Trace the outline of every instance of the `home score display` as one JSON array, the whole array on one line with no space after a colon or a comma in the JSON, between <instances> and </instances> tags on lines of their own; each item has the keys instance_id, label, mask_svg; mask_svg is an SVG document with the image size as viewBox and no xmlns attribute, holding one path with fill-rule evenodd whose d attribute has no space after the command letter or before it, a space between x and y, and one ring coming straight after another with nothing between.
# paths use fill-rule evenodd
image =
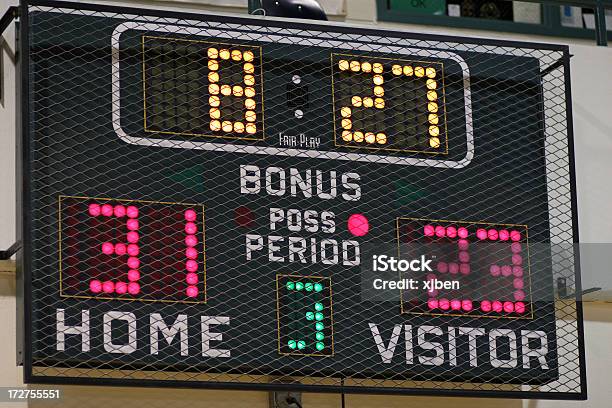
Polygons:
<instances>
[{"instance_id":1,"label":"home score display","mask_svg":"<svg viewBox=\"0 0 612 408\"><path fill-rule=\"evenodd\" d=\"M30 13L29 68L31 80L28 152L25 233L28 285L31 378L40 382L64 368L78 368L84 377L97 378L96 370L160 372L206 382L218 375L247 376L373 380L383 392L387 381L456 381L519 384L545 384L559 376L550 251L541 248L551 237L544 130L541 115L541 80L538 60L530 57L430 47L417 41L400 43L343 34L275 27L263 21L189 22L76 13L42 7ZM423 281L458 282L456 289L394 290L384 300L370 295L373 253L420 260L422 268L408 277Z\"/></svg>"}]
</instances>

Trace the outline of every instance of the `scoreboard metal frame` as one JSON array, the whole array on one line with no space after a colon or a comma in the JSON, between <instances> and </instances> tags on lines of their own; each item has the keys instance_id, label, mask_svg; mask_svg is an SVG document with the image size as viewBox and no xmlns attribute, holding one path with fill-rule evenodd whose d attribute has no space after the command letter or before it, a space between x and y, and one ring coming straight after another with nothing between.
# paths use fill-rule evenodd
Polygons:
<instances>
[{"instance_id":1,"label":"scoreboard metal frame","mask_svg":"<svg viewBox=\"0 0 612 408\"><path fill-rule=\"evenodd\" d=\"M586 399L586 379L582 307L578 294L575 308L580 371L580 392L509 391L505 390L434 388L423 387L399 388L362 385L358 386L285 383L204 381L101 378L36 375L33 371L32 348L32 300L30 288L32 284L32 210L29 206L32 200L31 162L30 119L32 114L29 99L31 94L29 37L30 33L29 7L34 6L80 10L85 13L112 13L142 15L163 19L169 15L165 11L43 0L21 1L18 36L19 46L17 94L18 99L17 112L18 145L17 149L18 171L17 217L19 238L23 241L23 249L18 259L18 295L22 302L18 302L18 342L18 361L23 364L25 382L30 383L129 386L158 386L253 390L297 390L323 392L373 393L419 395L555 399ZM460 37L409 33L359 27L360 35L382 38L389 36L427 41L440 41L459 44L475 44L494 47L527 47L560 52L564 57L549 66L548 72L562 66L564 71L570 182L572 212L571 219L574 242L578 242L578 230L576 186L569 64L570 54L567 46L509 41L464 38ZM474 155L469 82L469 69L458 55L447 54L448 58L454 59L464 67L466 114L467 152L464 158L457 161L402 158L397 156L379 156L375 154L356 153L339 155L333 152L320 152L320 158L367 162L385 159L389 164L449 168L459 168L469 165ZM281 28L327 31L331 26L335 32L352 35L356 28L348 25L303 22L271 18L265 19L177 12L172 14L176 19L211 21L232 25L253 23ZM120 100L114 100L112 122L119 137L129 144L144 146L159 145L161 142L133 136L122 129L119 118ZM249 147L241 146L242 152L257 155L273 154L282 156L313 157L308 150ZM187 142L192 149L230 152L236 148L231 145L204 141ZM116 65L120 48L117 36L113 36L112 75L118 79L113 82L113 96L118 95L120 74ZM575 251L575 279L576 293L580 293L579 255ZM130 27L128 22L116 28L118 33ZM281 278L293 275L289 272L277 275L276 286ZM154 29L164 31L165 25L156 23ZM419 54L422 49L413 49L411 55ZM180 29L189 31L188 26Z\"/></svg>"}]
</instances>

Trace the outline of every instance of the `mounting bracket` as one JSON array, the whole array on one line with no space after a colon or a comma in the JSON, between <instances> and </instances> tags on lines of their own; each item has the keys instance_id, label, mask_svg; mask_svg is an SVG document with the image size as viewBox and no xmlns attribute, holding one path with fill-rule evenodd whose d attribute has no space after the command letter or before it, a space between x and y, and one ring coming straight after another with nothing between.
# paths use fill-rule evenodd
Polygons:
<instances>
[{"instance_id":1,"label":"mounting bracket","mask_svg":"<svg viewBox=\"0 0 612 408\"><path fill-rule=\"evenodd\" d=\"M11 22L19 17L19 10L18 6L10 6L4 14L0 20L0 35L2 35L6 29L7 29Z\"/></svg>"},{"instance_id":2,"label":"mounting bracket","mask_svg":"<svg viewBox=\"0 0 612 408\"><path fill-rule=\"evenodd\" d=\"M21 241L17 241L11 245L8 249L4 250L0 250L0 260L7 260L11 258L15 253L21 249L22 245Z\"/></svg>"}]
</instances>

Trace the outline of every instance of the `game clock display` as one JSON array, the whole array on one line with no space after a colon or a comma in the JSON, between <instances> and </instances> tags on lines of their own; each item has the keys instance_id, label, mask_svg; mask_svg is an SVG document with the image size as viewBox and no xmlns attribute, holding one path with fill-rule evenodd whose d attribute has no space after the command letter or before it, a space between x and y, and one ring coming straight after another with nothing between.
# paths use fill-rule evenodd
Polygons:
<instances>
[{"instance_id":1,"label":"game clock display","mask_svg":"<svg viewBox=\"0 0 612 408\"><path fill-rule=\"evenodd\" d=\"M178 144L194 149L227 152L243 152L366 162L379 162L432 167L461 167L467 165L474 154L471 93L468 65L458 53L445 52L432 53L421 49L406 49L399 53L362 51L348 43L345 52L322 47L316 50L292 43L289 36L278 43L265 43L239 38L189 35L189 29L164 25L150 26L153 30L129 23L116 27L112 39L115 58L113 65L113 110L115 133L127 143L144 145L161 144L169 146ZM282 67L289 62L299 68L286 72ZM323 136L330 130L326 123L330 123L333 131L332 137ZM446 112L453 110L453 117L450 121ZM140 84L131 81L137 78Z\"/></svg>"},{"instance_id":2,"label":"game clock display","mask_svg":"<svg viewBox=\"0 0 612 408\"><path fill-rule=\"evenodd\" d=\"M220 382L267 384L277 378L372 385L381 392L414 387L415 381L446 381L486 384L537 385L555 382L560 374L551 253L536 244L550 244L552 234L539 59L420 41L333 31L331 27L299 29L264 20L201 18L183 20L73 12L41 6L31 12L27 50L30 86L23 148L30 158L21 170L30 187L24 190L25 289L28 381L70 376L70 381L105 380L97 370L108 370L109 381L139 382L130 372L151 371L152 386L161 378L205 385ZM432 269L395 277L458 282L461 288L430 291L394 290L386 301L369 295L370 252L390 250L401 258L430 257ZM61 371L67 368L80 372L75 378Z\"/></svg>"},{"instance_id":3,"label":"game clock display","mask_svg":"<svg viewBox=\"0 0 612 408\"><path fill-rule=\"evenodd\" d=\"M143 61L144 131L151 133L181 135L193 137L257 140L265 140L263 70L262 48L245 45L182 39L178 38L142 36ZM442 62L403 60L364 55L331 54L331 78L333 119L336 124L334 145L375 150L422 153L448 153L448 145L445 135L444 71Z\"/></svg>"}]
</instances>

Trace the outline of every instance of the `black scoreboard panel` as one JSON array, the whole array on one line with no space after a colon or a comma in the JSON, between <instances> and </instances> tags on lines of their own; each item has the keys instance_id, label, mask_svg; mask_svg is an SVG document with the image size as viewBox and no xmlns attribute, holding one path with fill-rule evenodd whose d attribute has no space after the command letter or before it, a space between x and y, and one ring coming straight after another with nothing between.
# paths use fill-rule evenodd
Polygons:
<instances>
[{"instance_id":1,"label":"black scoreboard panel","mask_svg":"<svg viewBox=\"0 0 612 408\"><path fill-rule=\"evenodd\" d=\"M386 380L442 380L512 384L546 384L560 377L551 253L537 246L551 240L540 60L523 56L388 43L348 35L337 38L314 33L229 23L173 22L43 9L29 13L29 108L28 221L31 360L33 366L344 378ZM439 245L434 276L441 279L459 278L464 289L427 296L399 291L393 301L375 301L360 293L370 248L412 248L423 243Z\"/></svg>"}]
</instances>

